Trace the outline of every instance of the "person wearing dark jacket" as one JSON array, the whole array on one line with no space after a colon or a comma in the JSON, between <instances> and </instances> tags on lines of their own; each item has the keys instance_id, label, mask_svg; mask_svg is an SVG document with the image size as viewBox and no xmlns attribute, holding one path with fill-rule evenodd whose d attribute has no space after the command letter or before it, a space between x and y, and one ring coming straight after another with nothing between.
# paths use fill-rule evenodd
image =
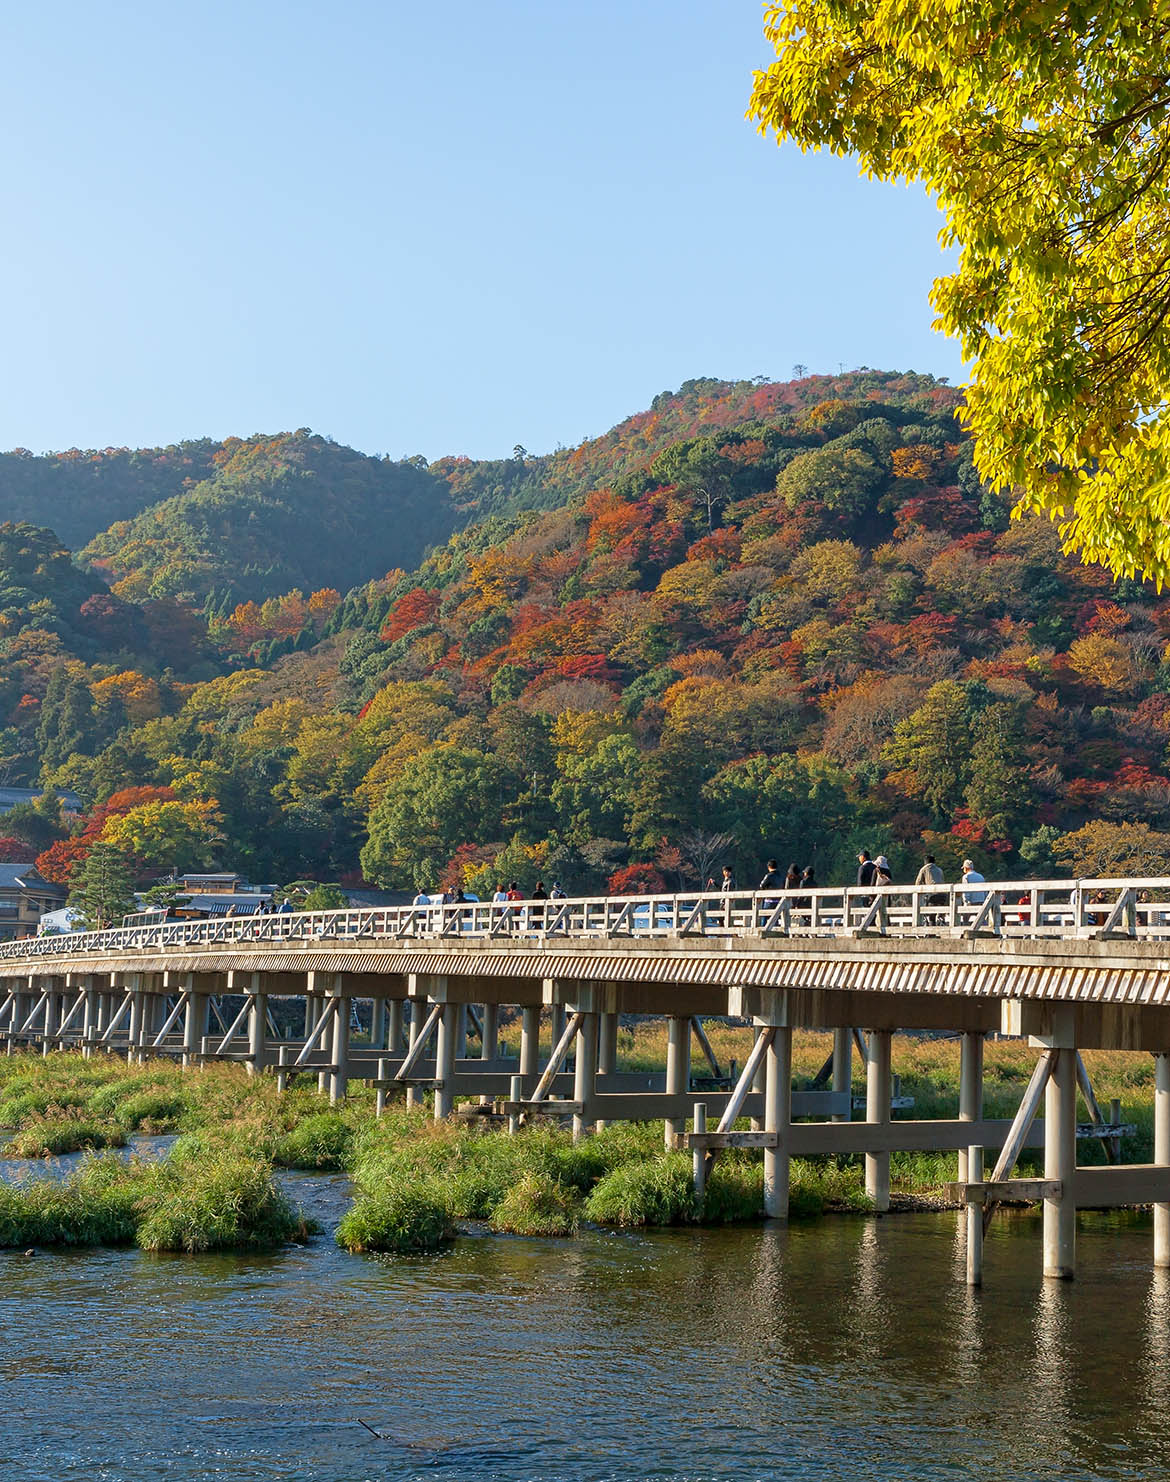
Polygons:
<instances>
[{"instance_id":1,"label":"person wearing dark jacket","mask_svg":"<svg viewBox=\"0 0 1170 1482\"><path fill-rule=\"evenodd\" d=\"M798 889L801 883L801 872L799 868L795 863L791 863L789 867L785 878L784 885L785 890L794 890Z\"/></svg>"},{"instance_id":2,"label":"person wearing dark jacket","mask_svg":"<svg viewBox=\"0 0 1170 1482\"><path fill-rule=\"evenodd\" d=\"M858 867L856 879L856 884L860 887L866 887L872 885L876 871L876 868L867 850L863 849L858 853Z\"/></svg>"},{"instance_id":3,"label":"person wearing dark jacket","mask_svg":"<svg viewBox=\"0 0 1170 1482\"><path fill-rule=\"evenodd\" d=\"M768 859L766 872L759 884L758 889L783 889L785 883L784 876L780 873L778 864L775 859ZM778 902L774 899L768 898L762 901L762 907L769 910L775 907Z\"/></svg>"}]
</instances>

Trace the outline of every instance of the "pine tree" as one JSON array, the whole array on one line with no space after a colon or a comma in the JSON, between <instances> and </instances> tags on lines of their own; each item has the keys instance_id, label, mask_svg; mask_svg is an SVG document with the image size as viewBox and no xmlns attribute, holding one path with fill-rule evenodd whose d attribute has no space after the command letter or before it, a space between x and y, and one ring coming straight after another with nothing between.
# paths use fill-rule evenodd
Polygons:
<instances>
[{"instance_id":1,"label":"pine tree","mask_svg":"<svg viewBox=\"0 0 1170 1482\"><path fill-rule=\"evenodd\" d=\"M92 848L84 860L79 863L70 880L71 892L68 903L81 912L89 929L99 929L119 924L122 918L136 909L136 903L128 856L114 845L98 841Z\"/></svg>"}]
</instances>

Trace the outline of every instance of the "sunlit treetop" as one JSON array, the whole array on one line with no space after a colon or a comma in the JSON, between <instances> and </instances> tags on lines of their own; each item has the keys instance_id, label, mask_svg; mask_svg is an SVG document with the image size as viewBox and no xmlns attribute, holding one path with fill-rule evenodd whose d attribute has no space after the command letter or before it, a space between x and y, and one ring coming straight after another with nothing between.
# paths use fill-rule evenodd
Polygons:
<instances>
[{"instance_id":1,"label":"sunlit treetop","mask_svg":"<svg viewBox=\"0 0 1170 1482\"><path fill-rule=\"evenodd\" d=\"M963 418L976 439L976 464L988 484L1015 491L1021 509L1043 510L1057 519L1066 547L1121 574L1170 579L1170 2L1149 0L1077 5L1024 0L789 0L766 11L766 32L778 59L756 77L748 115L782 141L859 156L865 172L884 180L921 181L947 215L942 241L959 249L958 271L933 285L937 327L957 337L972 368Z\"/></svg>"}]
</instances>

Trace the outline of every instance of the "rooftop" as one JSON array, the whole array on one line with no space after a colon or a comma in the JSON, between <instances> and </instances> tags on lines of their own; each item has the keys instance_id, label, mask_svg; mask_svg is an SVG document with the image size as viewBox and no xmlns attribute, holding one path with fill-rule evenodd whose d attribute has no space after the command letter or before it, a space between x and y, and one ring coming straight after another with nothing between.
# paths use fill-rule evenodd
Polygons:
<instances>
[{"instance_id":1,"label":"rooftop","mask_svg":"<svg viewBox=\"0 0 1170 1482\"><path fill-rule=\"evenodd\" d=\"M0 786L0 814L7 812L18 805L33 802L44 794L45 788L31 788ZM81 812L84 806L80 797L70 789L54 789L62 802L66 812Z\"/></svg>"},{"instance_id":2,"label":"rooftop","mask_svg":"<svg viewBox=\"0 0 1170 1482\"><path fill-rule=\"evenodd\" d=\"M63 887L44 880L32 863L0 863L0 889L10 890L30 887L60 895L63 899L67 891Z\"/></svg>"}]
</instances>

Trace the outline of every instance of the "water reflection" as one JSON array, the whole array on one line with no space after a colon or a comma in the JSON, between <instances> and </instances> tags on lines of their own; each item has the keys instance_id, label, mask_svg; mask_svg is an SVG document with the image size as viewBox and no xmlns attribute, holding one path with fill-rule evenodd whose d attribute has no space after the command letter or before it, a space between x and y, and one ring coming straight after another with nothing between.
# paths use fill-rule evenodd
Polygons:
<instances>
[{"instance_id":1,"label":"water reflection","mask_svg":"<svg viewBox=\"0 0 1170 1482\"><path fill-rule=\"evenodd\" d=\"M158 1258L127 1251L0 1257L0 1474L6 1479L191 1482L217 1476L290 1482L353 1482L357 1479L691 1479L820 1479L1161 1478L1170 1470L1170 1273L1150 1273L1148 1225L1126 1218L1084 1222L1079 1237L1080 1279L1071 1285L1043 1282L1038 1222L1000 1215L987 1240L986 1287L976 1295L965 1289L954 1215L835 1220L746 1230L582 1234L570 1243L473 1236L437 1260L347 1258L325 1240L272 1257ZM342 1181L314 1175L297 1187L320 1212L340 1210Z\"/></svg>"}]
</instances>

